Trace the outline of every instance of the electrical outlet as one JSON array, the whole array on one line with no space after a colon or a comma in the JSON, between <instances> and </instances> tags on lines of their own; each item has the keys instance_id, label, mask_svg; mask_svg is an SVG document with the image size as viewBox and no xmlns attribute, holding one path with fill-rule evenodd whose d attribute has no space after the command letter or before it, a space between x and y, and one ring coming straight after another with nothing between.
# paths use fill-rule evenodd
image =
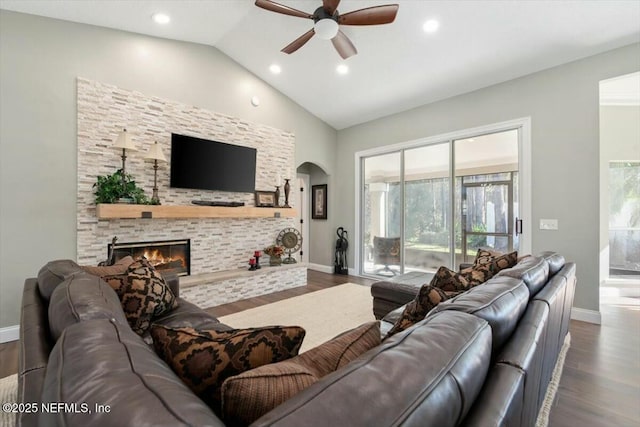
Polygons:
<instances>
[{"instance_id":1,"label":"electrical outlet","mask_svg":"<svg viewBox=\"0 0 640 427\"><path fill-rule=\"evenodd\" d=\"M540 219L540 223L539 228L542 230L558 230L558 220L556 219Z\"/></svg>"}]
</instances>

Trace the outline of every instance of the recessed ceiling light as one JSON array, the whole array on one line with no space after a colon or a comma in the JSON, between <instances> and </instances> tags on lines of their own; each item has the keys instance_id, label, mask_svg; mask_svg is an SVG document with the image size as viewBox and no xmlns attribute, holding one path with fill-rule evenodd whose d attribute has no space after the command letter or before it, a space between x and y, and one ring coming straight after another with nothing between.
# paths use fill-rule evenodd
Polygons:
<instances>
[{"instance_id":1,"label":"recessed ceiling light","mask_svg":"<svg viewBox=\"0 0 640 427\"><path fill-rule=\"evenodd\" d=\"M166 24L170 22L170 16L166 14L162 13L156 13L152 15L152 19L158 24Z\"/></svg>"},{"instance_id":2,"label":"recessed ceiling light","mask_svg":"<svg viewBox=\"0 0 640 427\"><path fill-rule=\"evenodd\" d=\"M280 74L282 70L280 66L276 64L272 64L271 66L270 64L269 70L274 74Z\"/></svg>"},{"instance_id":3,"label":"recessed ceiling light","mask_svg":"<svg viewBox=\"0 0 640 427\"><path fill-rule=\"evenodd\" d=\"M336 72L339 74L344 75L348 73L349 71L349 67L345 64L341 64L336 67Z\"/></svg>"},{"instance_id":4,"label":"recessed ceiling light","mask_svg":"<svg viewBox=\"0 0 640 427\"><path fill-rule=\"evenodd\" d=\"M431 19L426 21L423 25L423 30L428 33L433 33L437 31L439 27L439 23L437 20Z\"/></svg>"}]
</instances>

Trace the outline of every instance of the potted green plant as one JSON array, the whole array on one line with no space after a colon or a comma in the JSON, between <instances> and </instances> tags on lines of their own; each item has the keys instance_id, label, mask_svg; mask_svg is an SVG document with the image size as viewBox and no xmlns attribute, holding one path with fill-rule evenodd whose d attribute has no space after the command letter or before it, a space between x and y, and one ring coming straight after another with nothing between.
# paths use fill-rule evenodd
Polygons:
<instances>
[{"instance_id":1,"label":"potted green plant","mask_svg":"<svg viewBox=\"0 0 640 427\"><path fill-rule=\"evenodd\" d=\"M122 173L122 168L110 175L102 176L97 176L97 182L93 185L96 204L104 203L123 203L150 204L149 200L145 194L143 189L137 186L131 175Z\"/></svg>"}]
</instances>

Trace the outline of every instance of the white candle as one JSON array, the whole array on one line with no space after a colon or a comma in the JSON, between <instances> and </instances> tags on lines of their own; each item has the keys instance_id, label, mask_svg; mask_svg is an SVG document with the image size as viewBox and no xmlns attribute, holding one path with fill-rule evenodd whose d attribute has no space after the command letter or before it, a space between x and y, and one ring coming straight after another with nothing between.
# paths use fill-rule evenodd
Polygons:
<instances>
[{"instance_id":1,"label":"white candle","mask_svg":"<svg viewBox=\"0 0 640 427\"><path fill-rule=\"evenodd\" d=\"M281 186L282 182L281 180L281 176L278 176L277 179L276 186Z\"/></svg>"}]
</instances>

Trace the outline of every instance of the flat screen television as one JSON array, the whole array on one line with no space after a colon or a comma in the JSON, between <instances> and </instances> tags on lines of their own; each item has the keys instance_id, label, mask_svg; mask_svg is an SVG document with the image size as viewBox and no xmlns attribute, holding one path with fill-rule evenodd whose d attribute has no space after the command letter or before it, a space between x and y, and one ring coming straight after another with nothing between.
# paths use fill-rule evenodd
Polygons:
<instances>
[{"instance_id":1,"label":"flat screen television","mask_svg":"<svg viewBox=\"0 0 640 427\"><path fill-rule=\"evenodd\" d=\"M171 144L170 177L170 187L177 188L212 190L235 192L255 192L256 149L172 133Z\"/></svg>"}]
</instances>

